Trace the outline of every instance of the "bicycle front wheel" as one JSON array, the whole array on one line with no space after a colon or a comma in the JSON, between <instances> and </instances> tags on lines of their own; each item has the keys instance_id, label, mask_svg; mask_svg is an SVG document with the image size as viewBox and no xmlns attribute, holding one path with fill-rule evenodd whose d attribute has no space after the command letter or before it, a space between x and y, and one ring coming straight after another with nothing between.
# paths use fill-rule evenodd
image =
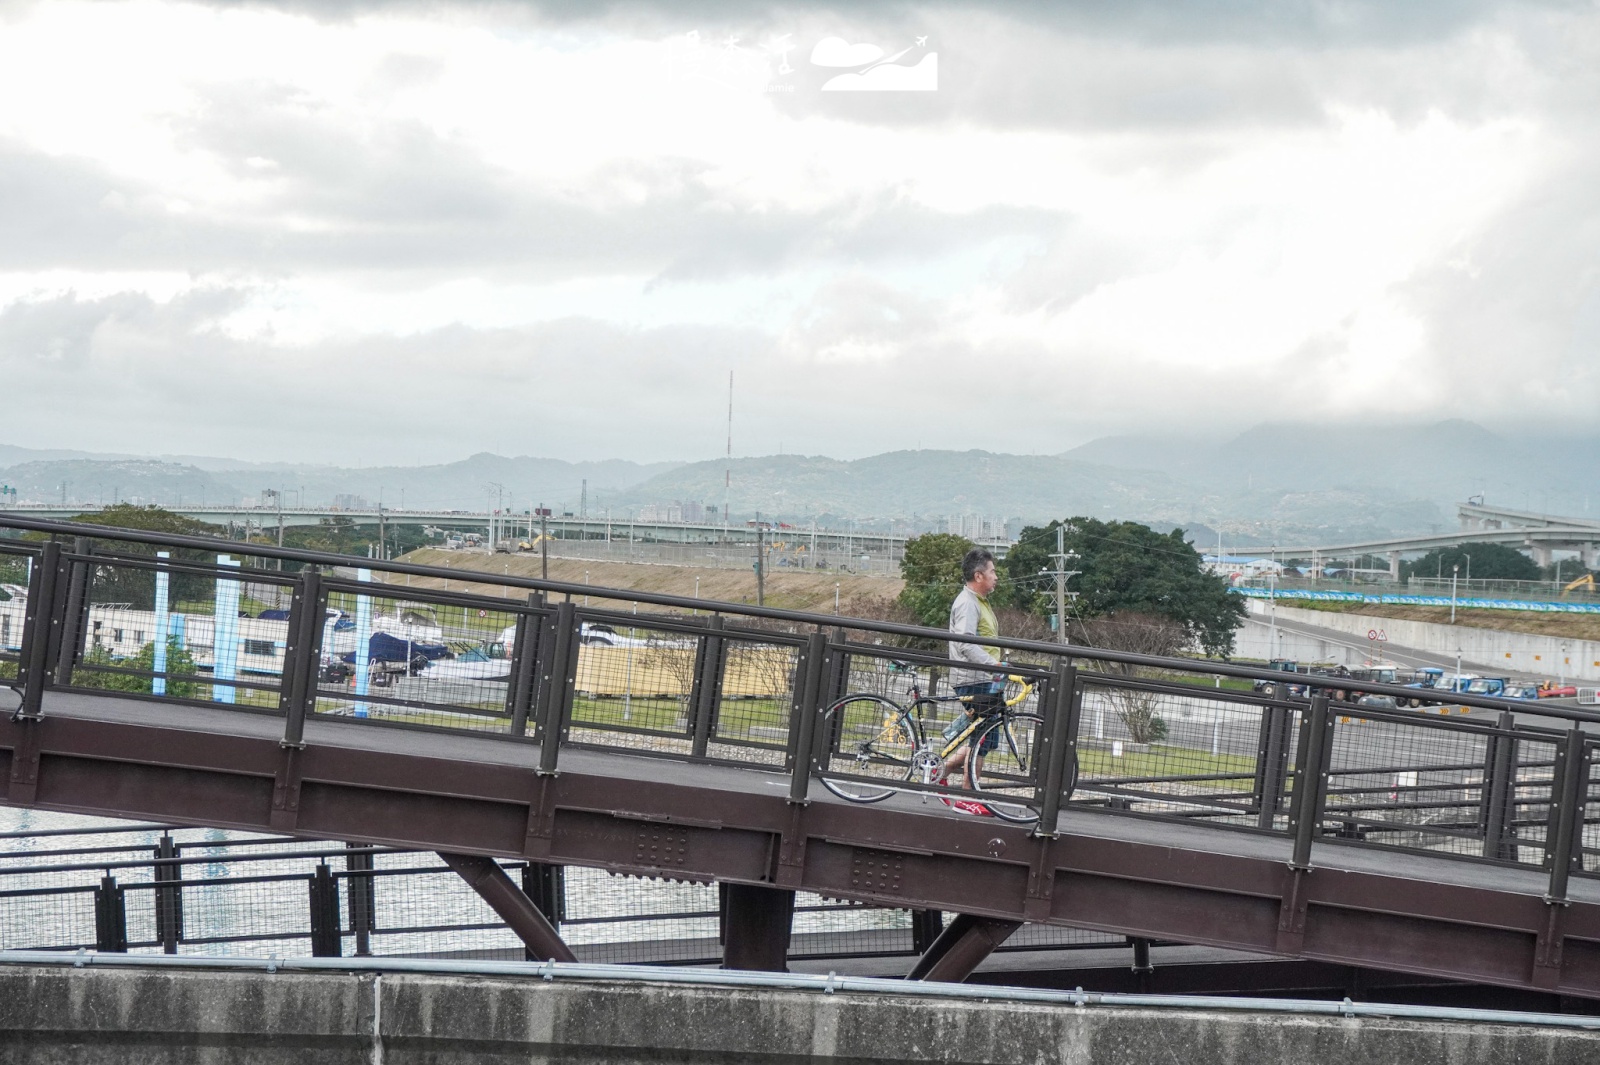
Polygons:
<instances>
[{"instance_id":1,"label":"bicycle front wheel","mask_svg":"<svg viewBox=\"0 0 1600 1065\"><path fill-rule=\"evenodd\" d=\"M982 803L997 817L1015 823L1033 823L1040 815L1033 805L1045 732L1041 715L1031 713L997 714L981 726L972 739L972 751L967 760L967 787L983 795Z\"/></svg>"},{"instance_id":2,"label":"bicycle front wheel","mask_svg":"<svg viewBox=\"0 0 1600 1065\"><path fill-rule=\"evenodd\" d=\"M918 727L906 709L889 700L871 694L853 694L841 699L826 710L825 752L821 761L821 778L827 789L845 800L866 804L883 800L899 790L894 786L911 778L914 758L922 742Z\"/></svg>"}]
</instances>

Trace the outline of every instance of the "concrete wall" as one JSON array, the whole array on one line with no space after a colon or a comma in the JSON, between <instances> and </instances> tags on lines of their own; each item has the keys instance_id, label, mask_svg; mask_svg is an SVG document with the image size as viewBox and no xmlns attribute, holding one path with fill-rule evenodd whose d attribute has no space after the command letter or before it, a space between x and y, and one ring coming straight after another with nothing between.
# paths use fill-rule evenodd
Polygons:
<instances>
[{"instance_id":1,"label":"concrete wall","mask_svg":"<svg viewBox=\"0 0 1600 1065\"><path fill-rule=\"evenodd\" d=\"M42 1063L300 1063L354 1065L452 1065L470 1062L591 1062L621 1065L650 1062L943 1062L1213 1065L1373 1065L1536 1061L1544 1065L1576 1065L1600 1060L1600 1033L1556 1028L1320 1016L996 1003L806 991L433 975L161 971L0 965L0 1060Z\"/></svg>"},{"instance_id":2,"label":"concrete wall","mask_svg":"<svg viewBox=\"0 0 1600 1065\"><path fill-rule=\"evenodd\" d=\"M1365 658L1361 648L1371 646L1366 635L1373 629L1383 630L1392 644L1452 657L1460 647L1464 663L1471 663L1476 671L1497 669L1600 682L1600 642L1369 616L1277 606L1277 618L1320 626L1348 634L1347 644L1354 648L1349 659L1343 657L1338 642L1288 636L1280 631L1279 645L1285 648L1283 655L1258 653L1266 650L1265 624L1267 603L1250 601L1251 623L1240 631L1235 650L1239 656L1316 658L1313 647L1327 648L1333 661L1354 664Z\"/></svg>"}]
</instances>

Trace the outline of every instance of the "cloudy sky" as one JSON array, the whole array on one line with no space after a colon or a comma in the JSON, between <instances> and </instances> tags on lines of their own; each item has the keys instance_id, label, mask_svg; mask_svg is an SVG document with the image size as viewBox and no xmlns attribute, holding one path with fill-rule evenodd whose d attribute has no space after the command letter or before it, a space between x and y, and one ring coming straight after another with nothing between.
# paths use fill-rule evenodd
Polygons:
<instances>
[{"instance_id":1,"label":"cloudy sky","mask_svg":"<svg viewBox=\"0 0 1600 1065\"><path fill-rule=\"evenodd\" d=\"M1593 422L1600 400L1600 21L1596 3L1084 3L1073 5L592 5L0 0L0 443L361 464L452 460L478 450L568 458L701 459L722 454L732 371L735 454L806 452L846 458L913 446L1056 453L1104 433L1248 425L1268 417L1344 421L1466 416L1503 431Z\"/></svg>"}]
</instances>

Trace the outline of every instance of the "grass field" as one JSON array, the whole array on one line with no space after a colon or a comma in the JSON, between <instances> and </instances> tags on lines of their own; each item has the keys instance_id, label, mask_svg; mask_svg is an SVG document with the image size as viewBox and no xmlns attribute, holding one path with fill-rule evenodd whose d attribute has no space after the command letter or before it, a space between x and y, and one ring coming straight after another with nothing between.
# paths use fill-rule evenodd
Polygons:
<instances>
[{"instance_id":1,"label":"grass field","mask_svg":"<svg viewBox=\"0 0 1600 1065\"><path fill-rule=\"evenodd\" d=\"M1600 615L1547 613L1520 611L1457 608L1455 625L1475 628L1600 641ZM1449 624L1451 612L1449 606L1423 606L1353 602L1278 599L1279 605L1292 608L1442 624Z\"/></svg>"}]
</instances>

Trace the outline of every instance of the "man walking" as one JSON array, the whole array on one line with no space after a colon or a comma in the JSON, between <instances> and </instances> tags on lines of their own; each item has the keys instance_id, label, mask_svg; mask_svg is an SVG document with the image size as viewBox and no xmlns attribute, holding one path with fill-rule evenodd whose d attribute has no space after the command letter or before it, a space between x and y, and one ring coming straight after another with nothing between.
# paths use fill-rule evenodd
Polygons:
<instances>
[{"instance_id":1,"label":"man walking","mask_svg":"<svg viewBox=\"0 0 1600 1065\"><path fill-rule=\"evenodd\" d=\"M993 713L1003 707L1003 681L996 681L995 673L1003 669L999 647L951 640L948 645L950 658L973 665L971 669L952 669L951 678L956 694L962 698L967 720L957 717L947 729L950 739L964 730L973 718ZM962 564L964 587L951 604L948 627L951 633L992 638L998 638L998 623L987 598L999 584L993 555L985 549L975 547L964 556ZM943 779L963 771L971 745L964 745L948 758L943 768ZM981 769L981 756L998 745L998 731L991 731L984 739L974 771ZM982 804L958 800L950 804L968 812L989 814Z\"/></svg>"}]
</instances>

